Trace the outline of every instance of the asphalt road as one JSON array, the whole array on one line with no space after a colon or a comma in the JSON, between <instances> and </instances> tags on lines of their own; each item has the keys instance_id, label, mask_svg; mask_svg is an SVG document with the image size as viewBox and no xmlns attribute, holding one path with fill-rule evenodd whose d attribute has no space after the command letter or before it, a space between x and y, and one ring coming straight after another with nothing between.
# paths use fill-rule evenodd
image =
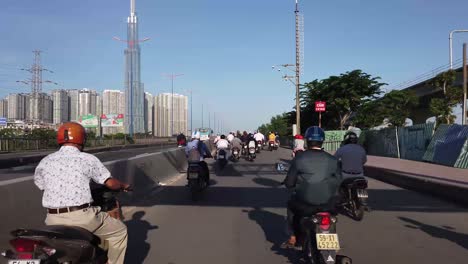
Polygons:
<instances>
[{"instance_id":1,"label":"asphalt road","mask_svg":"<svg viewBox=\"0 0 468 264\"><path fill-rule=\"evenodd\" d=\"M288 192L277 184L283 180L285 175L276 173L275 163L283 159L289 159L290 151L281 149L272 153L263 151L254 162L241 161L236 164L230 163L224 171L216 172L212 169L211 176L214 185L207 190L201 201L191 202L185 183L185 178L182 174L178 179L162 188L159 193L129 205L125 208L126 220L129 231L129 245L127 253L127 263L188 264L215 264L300 263L294 250L283 250L278 246L286 239L285 230L285 204L288 198ZM370 204L373 211L366 214L363 222L356 222L344 216L339 216L338 231L342 248L341 254L351 257L354 263L379 263L383 264L408 263L439 263L468 264L468 209L447 202L370 179Z\"/></svg>"}]
</instances>

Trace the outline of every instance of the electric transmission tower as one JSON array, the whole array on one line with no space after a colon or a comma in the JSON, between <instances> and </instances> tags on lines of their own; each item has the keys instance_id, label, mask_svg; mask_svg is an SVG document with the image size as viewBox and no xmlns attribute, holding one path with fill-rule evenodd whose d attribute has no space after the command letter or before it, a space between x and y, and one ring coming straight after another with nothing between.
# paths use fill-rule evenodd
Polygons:
<instances>
[{"instance_id":1,"label":"electric transmission tower","mask_svg":"<svg viewBox=\"0 0 468 264\"><path fill-rule=\"evenodd\" d=\"M17 81L16 82L25 84L31 86L30 112L30 118L33 123L36 123L42 121L44 117L44 112L43 99L41 99L42 89L42 83L49 83L57 85L57 83L49 80L42 81L42 73L45 71L50 73L54 72L42 67L41 62L41 55L42 51L38 50L33 50L34 58L32 66L29 68L22 68L21 70L31 72L31 78L29 79Z\"/></svg>"}]
</instances>

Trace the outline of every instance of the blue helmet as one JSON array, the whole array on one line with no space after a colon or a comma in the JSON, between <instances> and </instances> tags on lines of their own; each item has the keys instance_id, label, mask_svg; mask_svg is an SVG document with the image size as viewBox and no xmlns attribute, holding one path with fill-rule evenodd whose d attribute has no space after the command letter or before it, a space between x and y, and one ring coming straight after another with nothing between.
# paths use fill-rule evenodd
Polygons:
<instances>
[{"instance_id":1,"label":"blue helmet","mask_svg":"<svg viewBox=\"0 0 468 264\"><path fill-rule=\"evenodd\" d=\"M305 137L307 141L312 141L321 142L325 141L325 133L323 129L317 126L312 126L308 128L305 133Z\"/></svg>"}]
</instances>

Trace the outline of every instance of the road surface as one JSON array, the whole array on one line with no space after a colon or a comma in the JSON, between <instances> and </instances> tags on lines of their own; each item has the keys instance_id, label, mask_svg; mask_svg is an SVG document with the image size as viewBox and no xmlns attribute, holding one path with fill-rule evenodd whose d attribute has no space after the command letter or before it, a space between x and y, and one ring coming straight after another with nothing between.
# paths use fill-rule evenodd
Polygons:
<instances>
[{"instance_id":1,"label":"road surface","mask_svg":"<svg viewBox=\"0 0 468 264\"><path fill-rule=\"evenodd\" d=\"M158 194L129 205L125 208L126 220L129 230L129 245L127 253L127 263L188 264L215 264L300 263L294 250L282 250L279 246L286 238L285 231L285 205L288 195L284 188L278 186L285 176L276 172L274 164L282 159L287 160L290 154L288 150L281 149L274 152L262 152L254 162L241 161L236 164L230 164L224 171L216 173L212 170L211 177L214 185L207 190L201 201L191 202L185 183L185 178L182 174L177 180L161 189ZM344 216L339 216L338 231L343 249L340 253L351 257L355 263L379 263L383 264L408 263L439 263L468 264L468 210L446 202L370 179L370 204L374 211L367 214L362 222L356 222Z\"/></svg>"}]
</instances>

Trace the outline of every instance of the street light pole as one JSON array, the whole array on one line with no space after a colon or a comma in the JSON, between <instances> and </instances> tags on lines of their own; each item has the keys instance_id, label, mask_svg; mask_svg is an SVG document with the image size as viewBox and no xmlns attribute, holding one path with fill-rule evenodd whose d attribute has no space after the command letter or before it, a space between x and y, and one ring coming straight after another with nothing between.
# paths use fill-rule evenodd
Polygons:
<instances>
[{"instance_id":1,"label":"street light pole","mask_svg":"<svg viewBox=\"0 0 468 264\"><path fill-rule=\"evenodd\" d=\"M467 87L468 75L466 63L467 63L467 45L465 42L463 45L463 106L462 121L462 125L466 125L467 123Z\"/></svg>"},{"instance_id":2,"label":"street light pole","mask_svg":"<svg viewBox=\"0 0 468 264\"><path fill-rule=\"evenodd\" d=\"M449 33L449 60L450 70L454 69L453 68L453 34L455 33L459 33L468 32L468 30L454 30Z\"/></svg>"}]
</instances>

